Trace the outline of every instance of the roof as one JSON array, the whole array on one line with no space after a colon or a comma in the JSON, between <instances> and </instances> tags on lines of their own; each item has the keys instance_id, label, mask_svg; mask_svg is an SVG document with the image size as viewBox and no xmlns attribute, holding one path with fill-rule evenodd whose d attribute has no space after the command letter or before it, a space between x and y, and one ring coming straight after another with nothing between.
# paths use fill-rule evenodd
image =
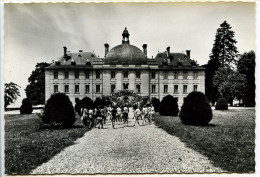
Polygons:
<instances>
[{"instance_id":1,"label":"roof","mask_svg":"<svg viewBox=\"0 0 260 177\"><path fill-rule=\"evenodd\" d=\"M167 57L167 52L161 52L156 55L155 59L158 63L159 64L160 64L165 61L167 62L167 59L170 58L170 62L169 65L178 65L178 63L181 63L181 65L186 66L191 66L194 62L195 64L195 61L187 57L187 55L182 53L170 53L170 57Z\"/></svg>"},{"instance_id":2,"label":"roof","mask_svg":"<svg viewBox=\"0 0 260 177\"><path fill-rule=\"evenodd\" d=\"M67 55L69 59L67 59L63 56L61 56L58 60L60 61L61 65L71 65L71 62L74 60L75 61L77 65L85 65L87 60L92 63L93 65L94 61L98 59L96 55L94 54L96 53L90 52L78 52L76 53L68 53Z\"/></svg>"},{"instance_id":3,"label":"roof","mask_svg":"<svg viewBox=\"0 0 260 177\"><path fill-rule=\"evenodd\" d=\"M107 64L127 64L134 65L143 64L147 64L147 59L144 53L138 47L125 43L120 45L119 45L111 49L106 56L105 60L104 58L104 63Z\"/></svg>"}]
</instances>

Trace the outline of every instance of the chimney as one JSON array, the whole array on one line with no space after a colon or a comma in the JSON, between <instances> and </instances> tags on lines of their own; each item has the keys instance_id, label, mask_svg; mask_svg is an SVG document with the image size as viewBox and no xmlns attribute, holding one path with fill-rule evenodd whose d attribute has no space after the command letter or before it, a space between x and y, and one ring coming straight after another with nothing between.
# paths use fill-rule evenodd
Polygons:
<instances>
[{"instance_id":1,"label":"chimney","mask_svg":"<svg viewBox=\"0 0 260 177\"><path fill-rule=\"evenodd\" d=\"M169 46L166 48L167 52L167 56L169 59L170 55L170 47Z\"/></svg>"},{"instance_id":2,"label":"chimney","mask_svg":"<svg viewBox=\"0 0 260 177\"><path fill-rule=\"evenodd\" d=\"M109 44L105 43L107 44L104 44L105 48L105 58L109 50Z\"/></svg>"},{"instance_id":3,"label":"chimney","mask_svg":"<svg viewBox=\"0 0 260 177\"><path fill-rule=\"evenodd\" d=\"M64 48L64 57L67 57L67 47L66 46L62 47Z\"/></svg>"},{"instance_id":4,"label":"chimney","mask_svg":"<svg viewBox=\"0 0 260 177\"><path fill-rule=\"evenodd\" d=\"M145 55L146 58L147 56L147 44L143 44L143 52Z\"/></svg>"},{"instance_id":5,"label":"chimney","mask_svg":"<svg viewBox=\"0 0 260 177\"><path fill-rule=\"evenodd\" d=\"M190 54L191 50L186 50L186 54L189 59L190 59Z\"/></svg>"}]
</instances>

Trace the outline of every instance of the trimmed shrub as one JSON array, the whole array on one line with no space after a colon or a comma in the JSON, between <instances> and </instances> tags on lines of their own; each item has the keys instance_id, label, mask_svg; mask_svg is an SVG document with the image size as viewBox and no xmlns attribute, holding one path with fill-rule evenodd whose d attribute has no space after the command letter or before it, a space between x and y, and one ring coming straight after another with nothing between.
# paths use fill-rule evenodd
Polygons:
<instances>
[{"instance_id":1,"label":"trimmed shrub","mask_svg":"<svg viewBox=\"0 0 260 177\"><path fill-rule=\"evenodd\" d=\"M22 101L22 104L20 108L20 114L31 114L33 110L32 105L29 99L28 98L24 98Z\"/></svg>"},{"instance_id":2,"label":"trimmed shrub","mask_svg":"<svg viewBox=\"0 0 260 177\"><path fill-rule=\"evenodd\" d=\"M162 100L159 108L159 111L160 115L167 116L177 116L179 111L178 105L176 100L173 96L169 95L165 96Z\"/></svg>"},{"instance_id":3,"label":"trimmed shrub","mask_svg":"<svg viewBox=\"0 0 260 177\"><path fill-rule=\"evenodd\" d=\"M110 98L104 97L100 98L99 96L98 99L97 97L93 104L93 105L96 109L97 107L104 108L104 106L108 106L113 104L112 103L109 99Z\"/></svg>"},{"instance_id":4,"label":"trimmed shrub","mask_svg":"<svg viewBox=\"0 0 260 177\"><path fill-rule=\"evenodd\" d=\"M80 116L81 112L81 108L89 108L89 107L93 109L93 105L94 107L92 99L88 97L84 97L82 100L78 100L75 105L75 110Z\"/></svg>"},{"instance_id":5,"label":"trimmed shrub","mask_svg":"<svg viewBox=\"0 0 260 177\"><path fill-rule=\"evenodd\" d=\"M153 106L155 110L155 112L159 112L160 102L161 101L157 98L152 98L152 102L151 100Z\"/></svg>"},{"instance_id":6,"label":"trimmed shrub","mask_svg":"<svg viewBox=\"0 0 260 177\"><path fill-rule=\"evenodd\" d=\"M191 92L186 98L184 101L184 103L181 108L180 114L180 118L183 124L192 125L207 125L212 119L212 111L209 103L205 95L201 92Z\"/></svg>"},{"instance_id":7,"label":"trimmed shrub","mask_svg":"<svg viewBox=\"0 0 260 177\"><path fill-rule=\"evenodd\" d=\"M41 118L44 124L48 124L47 125L56 127L57 126L62 128L71 127L74 123L76 119L75 118L75 114L73 106L69 98L66 94L62 93L58 93L51 95L51 96L48 100L43 110L43 114L42 114Z\"/></svg>"},{"instance_id":8,"label":"trimmed shrub","mask_svg":"<svg viewBox=\"0 0 260 177\"><path fill-rule=\"evenodd\" d=\"M228 110L228 104L226 100L227 99L221 98L219 99L218 99L216 104L215 107L216 110Z\"/></svg>"}]
</instances>

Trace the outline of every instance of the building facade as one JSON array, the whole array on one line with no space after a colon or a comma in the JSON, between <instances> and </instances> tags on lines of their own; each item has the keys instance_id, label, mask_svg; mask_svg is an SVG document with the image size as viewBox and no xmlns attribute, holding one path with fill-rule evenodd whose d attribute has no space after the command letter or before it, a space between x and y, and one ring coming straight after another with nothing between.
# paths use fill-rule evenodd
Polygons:
<instances>
[{"instance_id":1,"label":"building facade","mask_svg":"<svg viewBox=\"0 0 260 177\"><path fill-rule=\"evenodd\" d=\"M117 91L126 90L131 90L141 96L155 97L160 99L169 94L174 96L177 100L180 106L183 102L185 97L192 91L200 91L205 93L205 69L197 64L195 61L190 58L190 51L186 49L186 53L174 53L170 52L170 47L167 47L166 51L157 54L155 58L147 58L147 44L142 45L143 50L130 44L129 35L126 27L122 35L122 44L116 46L109 50L109 45L105 43L105 54L104 58L97 57L94 52L84 52L81 50L75 53L68 52L66 47L64 47L64 55L62 56L50 66L45 69L45 99L47 100L53 93L62 92L68 95L74 105L77 99L81 99L87 96L93 99L104 96L109 96Z\"/></svg>"}]
</instances>

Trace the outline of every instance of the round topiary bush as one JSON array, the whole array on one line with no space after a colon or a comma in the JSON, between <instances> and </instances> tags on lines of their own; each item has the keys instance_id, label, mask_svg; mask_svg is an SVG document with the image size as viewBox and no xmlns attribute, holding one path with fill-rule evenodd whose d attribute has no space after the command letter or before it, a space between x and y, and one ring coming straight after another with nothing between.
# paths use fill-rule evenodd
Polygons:
<instances>
[{"instance_id":1,"label":"round topiary bush","mask_svg":"<svg viewBox=\"0 0 260 177\"><path fill-rule=\"evenodd\" d=\"M219 98L217 101L216 106L215 104L215 109L218 110L228 110L228 101L227 103L226 99L223 98Z\"/></svg>"},{"instance_id":2,"label":"round topiary bush","mask_svg":"<svg viewBox=\"0 0 260 177\"><path fill-rule=\"evenodd\" d=\"M180 115L181 122L188 125L207 125L212 119L212 111L209 103L206 97L203 93L199 92L191 92L186 98L184 101L184 103L181 108Z\"/></svg>"},{"instance_id":3,"label":"round topiary bush","mask_svg":"<svg viewBox=\"0 0 260 177\"><path fill-rule=\"evenodd\" d=\"M56 126L64 128L67 127L71 127L74 123L76 119L75 118L75 114L73 106L69 98L66 94L62 93L58 93L51 95L51 96L47 101L47 102L43 110L43 114L42 114L41 118L44 124L48 124L47 125L56 127Z\"/></svg>"},{"instance_id":4,"label":"round topiary bush","mask_svg":"<svg viewBox=\"0 0 260 177\"><path fill-rule=\"evenodd\" d=\"M32 105L29 99L28 98L24 98L22 101L22 104L20 108L20 114L31 114L33 110Z\"/></svg>"},{"instance_id":5,"label":"round topiary bush","mask_svg":"<svg viewBox=\"0 0 260 177\"><path fill-rule=\"evenodd\" d=\"M152 101L151 101L155 111L156 112L160 111L159 110L160 104L160 100L157 98L152 98Z\"/></svg>"},{"instance_id":6,"label":"round topiary bush","mask_svg":"<svg viewBox=\"0 0 260 177\"><path fill-rule=\"evenodd\" d=\"M95 103L93 103L95 108L100 107L100 108L104 108L104 105L105 107L107 103L105 99L98 97L97 97L94 102Z\"/></svg>"},{"instance_id":7,"label":"round topiary bush","mask_svg":"<svg viewBox=\"0 0 260 177\"><path fill-rule=\"evenodd\" d=\"M176 100L173 96L169 95L168 95L166 96L165 96L162 100L160 104L159 111L160 115L167 116L177 116L179 111L178 105Z\"/></svg>"},{"instance_id":8,"label":"round topiary bush","mask_svg":"<svg viewBox=\"0 0 260 177\"><path fill-rule=\"evenodd\" d=\"M81 108L89 108L89 107L93 109L93 105L94 107L92 99L88 97L84 97L82 100L78 100L75 105L75 110L80 116L81 112Z\"/></svg>"}]
</instances>

